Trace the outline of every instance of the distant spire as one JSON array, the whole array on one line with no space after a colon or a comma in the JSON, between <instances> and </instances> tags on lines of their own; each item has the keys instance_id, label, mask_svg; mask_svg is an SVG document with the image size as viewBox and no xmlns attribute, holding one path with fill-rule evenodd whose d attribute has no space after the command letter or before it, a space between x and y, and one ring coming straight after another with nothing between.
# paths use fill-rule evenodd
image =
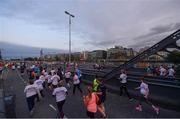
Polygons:
<instances>
[{"instance_id":1,"label":"distant spire","mask_svg":"<svg viewBox=\"0 0 180 119\"><path fill-rule=\"evenodd\" d=\"M41 49L40 52L40 57L43 57L43 49Z\"/></svg>"}]
</instances>

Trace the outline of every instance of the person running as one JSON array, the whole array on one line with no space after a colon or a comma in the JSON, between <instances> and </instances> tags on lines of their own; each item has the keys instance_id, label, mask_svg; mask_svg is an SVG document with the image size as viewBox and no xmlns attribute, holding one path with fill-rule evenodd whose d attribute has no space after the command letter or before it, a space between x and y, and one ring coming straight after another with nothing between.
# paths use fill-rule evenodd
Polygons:
<instances>
[{"instance_id":1,"label":"person running","mask_svg":"<svg viewBox=\"0 0 180 119\"><path fill-rule=\"evenodd\" d=\"M2 75L3 69L3 65L1 63L0 65L0 77Z\"/></svg>"},{"instance_id":2,"label":"person running","mask_svg":"<svg viewBox=\"0 0 180 119\"><path fill-rule=\"evenodd\" d=\"M80 87L80 81L78 77L77 73L74 73L73 82L73 94L75 94L76 86L78 88L82 95L82 91Z\"/></svg>"},{"instance_id":3,"label":"person running","mask_svg":"<svg viewBox=\"0 0 180 119\"><path fill-rule=\"evenodd\" d=\"M164 76L163 77L166 75L166 71L167 71L161 64L160 69L160 76Z\"/></svg>"},{"instance_id":4,"label":"person running","mask_svg":"<svg viewBox=\"0 0 180 119\"><path fill-rule=\"evenodd\" d=\"M70 88L70 84L69 83L71 75L71 73L68 69L65 74L65 78L66 82L68 88Z\"/></svg>"},{"instance_id":5,"label":"person running","mask_svg":"<svg viewBox=\"0 0 180 119\"><path fill-rule=\"evenodd\" d=\"M40 101L40 97L44 97L43 88L43 83L44 81L37 76L36 78L36 82L35 80L34 83L37 87L40 93L40 95L36 94L37 99L38 103Z\"/></svg>"},{"instance_id":6,"label":"person running","mask_svg":"<svg viewBox=\"0 0 180 119\"><path fill-rule=\"evenodd\" d=\"M98 83L97 82L98 76L96 75L94 80L93 81L93 91L96 92L97 91Z\"/></svg>"},{"instance_id":7,"label":"person running","mask_svg":"<svg viewBox=\"0 0 180 119\"><path fill-rule=\"evenodd\" d=\"M28 110L29 108L30 115L32 115L34 110L35 100L36 96L38 92L38 89L32 80L29 80L29 82L27 86L25 87L24 92L26 95L26 99L28 106Z\"/></svg>"},{"instance_id":8,"label":"person running","mask_svg":"<svg viewBox=\"0 0 180 119\"><path fill-rule=\"evenodd\" d=\"M60 116L62 119L64 117L63 106L65 102L67 94L68 94L67 90L64 86L63 88L63 80L62 80L58 83L58 87L54 89L53 93L53 97L54 95L56 97L56 101Z\"/></svg>"},{"instance_id":9,"label":"person running","mask_svg":"<svg viewBox=\"0 0 180 119\"><path fill-rule=\"evenodd\" d=\"M51 70L51 75L54 75L55 71L55 69L53 67Z\"/></svg>"},{"instance_id":10,"label":"person running","mask_svg":"<svg viewBox=\"0 0 180 119\"><path fill-rule=\"evenodd\" d=\"M171 78L175 78L175 74L174 76L175 72L174 67L172 65L168 70L168 77Z\"/></svg>"},{"instance_id":11,"label":"person running","mask_svg":"<svg viewBox=\"0 0 180 119\"><path fill-rule=\"evenodd\" d=\"M59 68L58 69L57 74L60 78L60 80L63 80L63 76L62 69L61 67Z\"/></svg>"},{"instance_id":12,"label":"person running","mask_svg":"<svg viewBox=\"0 0 180 119\"><path fill-rule=\"evenodd\" d=\"M149 65L146 70L148 76L150 76L152 72L151 67Z\"/></svg>"},{"instance_id":13,"label":"person running","mask_svg":"<svg viewBox=\"0 0 180 119\"><path fill-rule=\"evenodd\" d=\"M94 91L93 93L93 88L90 86L88 86L87 90L88 88L88 95L87 96L83 96L83 100L86 107L87 111L86 113L89 118L94 118L94 116L97 111L97 103L99 100L99 99L96 93Z\"/></svg>"},{"instance_id":14,"label":"person running","mask_svg":"<svg viewBox=\"0 0 180 119\"><path fill-rule=\"evenodd\" d=\"M98 85L97 90L97 92L96 92L99 98L99 100L97 104L98 110L102 115L103 118L106 118L107 116L105 108L104 103L106 99L106 87L104 83L102 78L99 78L97 81Z\"/></svg>"},{"instance_id":15,"label":"person running","mask_svg":"<svg viewBox=\"0 0 180 119\"><path fill-rule=\"evenodd\" d=\"M52 87L54 90L57 86L59 81L60 81L60 77L58 76L56 72L53 73L55 74L51 77L52 83Z\"/></svg>"},{"instance_id":16,"label":"person running","mask_svg":"<svg viewBox=\"0 0 180 119\"><path fill-rule=\"evenodd\" d=\"M82 76L81 72L79 68L76 68L76 71L75 71L79 79L80 83L82 82L81 78Z\"/></svg>"},{"instance_id":17,"label":"person running","mask_svg":"<svg viewBox=\"0 0 180 119\"><path fill-rule=\"evenodd\" d=\"M153 110L155 111L158 116L159 112L159 108L154 106L148 99L149 94L149 90L148 85L144 80L144 77L142 77L140 78L141 82L140 87L134 88L136 89L140 89L140 94L141 94L139 102L135 109L138 111L142 111L142 101L144 101L148 104L152 106Z\"/></svg>"},{"instance_id":18,"label":"person running","mask_svg":"<svg viewBox=\"0 0 180 119\"><path fill-rule=\"evenodd\" d=\"M52 76L50 71L49 73L46 78L47 78L48 88L51 89L52 89L51 84L52 86Z\"/></svg>"},{"instance_id":19,"label":"person running","mask_svg":"<svg viewBox=\"0 0 180 119\"><path fill-rule=\"evenodd\" d=\"M45 87L45 77L43 73L42 73L39 78L40 79L43 81L43 85L42 83L44 89Z\"/></svg>"},{"instance_id":20,"label":"person running","mask_svg":"<svg viewBox=\"0 0 180 119\"><path fill-rule=\"evenodd\" d=\"M128 97L131 102L133 100L129 94L128 90L127 89L127 76L125 72L125 70L121 70L121 74L119 80L120 78L120 95L121 97L123 93L123 89L124 90Z\"/></svg>"}]
</instances>

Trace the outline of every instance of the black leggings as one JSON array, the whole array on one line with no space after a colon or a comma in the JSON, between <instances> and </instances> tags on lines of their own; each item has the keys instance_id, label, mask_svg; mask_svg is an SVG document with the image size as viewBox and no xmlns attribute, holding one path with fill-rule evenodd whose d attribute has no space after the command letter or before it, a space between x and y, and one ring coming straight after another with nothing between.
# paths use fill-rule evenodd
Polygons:
<instances>
[{"instance_id":1,"label":"black leggings","mask_svg":"<svg viewBox=\"0 0 180 119\"><path fill-rule=\"evenodd\" d=\"M78 88L81 93L82 93L82 91L80 87L80 83L78 84L74 84L73 90L73 94L75 94L76 86Z\"/></svg>"},{"instance_id":2,"label":"black leggings","mask_svg":"<svg viewBox=\"0 0 180 119\"><path fill-rule=\"evenodd\" d=\"M63 118L64 117L63 106L65 102L65 100L57 102L57 106L59 111L60 117Z\"/></svg>"},{"instance_id":3,"label":"black leggings","mask_svg":"<svg viewBox=\"0 0 180 119\"><path fill-rule=\"evenodd\" d=\"M34 107L35 103L35 99L36 95L32 95L34 96L27 97L26 99L28 106L29 111L31 111Z\"/></svg>"},{"instance_id":4,"label":"black leggings","mask_svg":"<svg viewBox=\"0 0 180 119\"><path fill-rule=\"evenodd\" d=\"M87 111L86 113L89 118L94 118L94 114L96 113Z\"/></svg>"},{"instance_id":5,"label":"black leggings","mask_svg":"<svg viewBox=\"0 0 180 119\"><path fill-rule=\"evenodd\" d=\"M148 103L147 104L152 106L153 104L147 99L149 98L145 98L144 95L141 94L139 101L139 105L142 105L142 102Z\"/></svg>"},{"instance_id":6,"label":"black leggings","mask_svg":"<svg viewBox=\"0 0 180 119\"><path fill-rule=\"evenodd\" d=\"M65 79L66 83L69 83L70 79L71 78L67 78Z\"/></svg>"},{"instance_id":7,"label":"black leggings","mask_svg":"<svg viewBox=\"0 0 180 119\"><path fill-rule=\"evenodd\" d=\"M128 92L126 85L126 83L121 83L120 90L120 96L122 96L123 90L124 90L130 100L131 98Z\"/></svg>"},{"instance_id":8,"label":"black leggings","mask_svg":"<svg viewBox=\"0 0 180 119\"><path fill-rule=\"evenodd\" d=\"M44 96L43 90L40 90L40 93L43 98ZM36 94L37 101L40 101L39 96L40 95Z\"/></svg>"}]
</instances>

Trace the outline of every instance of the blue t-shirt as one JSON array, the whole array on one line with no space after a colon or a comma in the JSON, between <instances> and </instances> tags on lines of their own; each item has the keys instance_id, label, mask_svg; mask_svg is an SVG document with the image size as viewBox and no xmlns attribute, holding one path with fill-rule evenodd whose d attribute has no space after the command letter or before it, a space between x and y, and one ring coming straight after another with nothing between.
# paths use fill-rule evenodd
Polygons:
<instances>
[{"instance_id":1,"label":"blue t-shirt","mask_svg":"<svg viewBox=\"0 0 180 119\"><path fill-rule=\"evenodd\" d=\"M78 68L76 71L76 72L78 76L79 79L81 76L81 72Z\"/></svg>"}]
</instances>

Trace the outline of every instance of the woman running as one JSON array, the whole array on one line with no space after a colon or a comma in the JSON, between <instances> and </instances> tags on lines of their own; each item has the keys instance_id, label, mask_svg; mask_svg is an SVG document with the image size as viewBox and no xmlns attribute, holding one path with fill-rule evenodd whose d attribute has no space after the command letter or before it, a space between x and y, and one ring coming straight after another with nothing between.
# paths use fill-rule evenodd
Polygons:
<instances>
[{"instance_id":1,"label":"woman running","mask_svg":"<svg viewBox=\"0 0 180 119\"><path fill-rule=\"evenodd\" d=\"M53 93L53 97L54 95L56 97L56 101L60 116L62 119L64 117L63 106L65 102L67 94L68 94L67 90L64 86L63 88L63 80L61 80L60 82L59 80L58 87L54 89Z\"/></svg>"},{"instance_id":2,"label":"woman running","mask_svg":"<svg viewBox=\"0 0 180 119\"><path fill-rule=\"evenodd\" d=\"M65 74L65 78L66 82L68 88L70 88L70 84L69 83L71 75L71 73L68 69Z\"/></svg>"},{"instance_id":3,"label":"woman running","mask_svg":"<svg viewBox=\"0 0 180 119\"><path fill-rule=\"evenodd\" d=\"M40 95L36 94L37 98L38 103L39 102L41 97L44 97L43 88L44 90L43 85L43 80L38 77L39 76L35 76L37 77L35 81L34 82L34 83L37 87L40 93Z\"/></svg>"},{"instance_id":4,"label":"woman running","mask_svg":"<svg viewBox=\"0 0 180 119\"><path fill-rule=\"evenodd\" d=\"M99 100L97 104L98 108L98 110L102 115L103 118L106 118L107 116L105 109L104 103L106 99L106 87L103 82L103 79L99 78L97 81L98 85L97 90L97 94L99 98Z\"/></svg>"},{"instance_id":5,"label":"woman running","mask_svg":"<svg viewBox=\"0 0 180 119\"><path fill-rule=\"evenodd\" d=\"M83 96L83 100L85 105L87 109L87 116L90 118L94 118L94 115L97 111L97 103L99 100L99 99L95 92L93 92L93 90L91 86L88 86L88 95L87 96Z\"/></svg>"},{"instance_id":6,"label":"woman running","mask_svg":"<svg viewBox=\"0 0 180 119\"><path fill-rule=\"evenodd\" d=\"M60 81L60 77L58 76L56 72L53 73L55 74L51 77L52 83L52 87L54 90L57 86L59 81Z\"/></svg>"},{"instance_id":7,"label":"woman running","mask_svg":"<svg viewBox=\"0 0 180 119\"><path fill-rule=\"evenodd\" d=\"M51 88L52 82L51 78L52 78L51 72L49 72L49 74L45 77L47 78L48 88L51 89L52 87Z\"/></svg>"},{"instance_id":8,"label":"woman running","mask_svg":"<svg viewBox=\"0 0 180 119\"><path fill-rule=\"evenodd\" d=\"M142 111L142 101L144 101L148 104L152 106L153 110L157 113L155 114L159 114L159 108L154 106L148 99L149 94L149 90L148 85L144 80L144 77L141 77L140 81L141 79L141 82L140 87L134 88L136 89L140 89L140 92L141 96L139 102L139 103L136 107L135 109L138 111Z\"/></svg>"},{"instance_id":9,"label":"woman running","mask_svg":"<svg viewBox=\"0 0 180 119\"><path fill-rule=\"evenodd\" d=\"M75 94L76 86L78 88L82 95L82 93L83 93L81 88L80 87L80 81L78 77L77 73L74 73L73 82L73 94Z\"/></svg>"},{"instance_id":10,"label":"woman running","mask_svg":"<svg viewBox=\"0 0 180 119\"><path fill-rule=\"evenodd\" d=\"M38 88L35 86L33 81L31 80L29 80L29 82L27 86L25 87L24 92L26 95L26 99L28 106L30 114L31 116L33 113L35 102L36 95L38 92Z\"/></svg>"}]
</instances>

